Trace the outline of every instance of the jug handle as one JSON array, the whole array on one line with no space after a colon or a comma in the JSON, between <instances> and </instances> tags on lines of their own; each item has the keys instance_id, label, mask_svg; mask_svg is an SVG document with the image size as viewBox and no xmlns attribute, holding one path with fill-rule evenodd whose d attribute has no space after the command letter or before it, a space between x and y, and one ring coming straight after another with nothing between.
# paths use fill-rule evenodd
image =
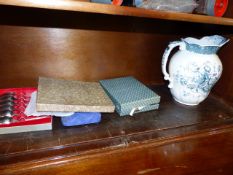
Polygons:
<instances>
[{"instance_id":1,"label":"jug handle","mask_svg":"<svg viewBox=\"0 0 233 175\"><path fill-rule=\"evenodd\" d=\"M169 56L171 51L176 47L179 46L180 48L180 50L184 50L185 48L185 43L182 41L173 41L175 42L170 42L163 55L162 60L162 71L164 75L164 79L169 81L169 83L168 87L171 88L173 87L172 80L170 76L166 70L166 67L168 59Z\"/></svg>"}]
</instances>

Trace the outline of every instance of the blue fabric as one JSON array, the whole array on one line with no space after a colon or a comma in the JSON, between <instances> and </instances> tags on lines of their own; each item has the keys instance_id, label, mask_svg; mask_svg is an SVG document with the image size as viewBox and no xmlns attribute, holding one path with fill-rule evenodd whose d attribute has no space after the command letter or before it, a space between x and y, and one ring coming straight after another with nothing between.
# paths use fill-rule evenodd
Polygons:
<instances>
[{"instance_id":1,"label":"blue fabric","mask_svg":"<svg viewBox=\"0 0 233 175\"><path fill-rule=\"evenodd\" d=\"M94 123L99 123L101 120L101 113L97 112L77 112L70 116L62 117L61 116L61 121L64 126L73 126L89 124Z\"/></svg>"}]
</instances>

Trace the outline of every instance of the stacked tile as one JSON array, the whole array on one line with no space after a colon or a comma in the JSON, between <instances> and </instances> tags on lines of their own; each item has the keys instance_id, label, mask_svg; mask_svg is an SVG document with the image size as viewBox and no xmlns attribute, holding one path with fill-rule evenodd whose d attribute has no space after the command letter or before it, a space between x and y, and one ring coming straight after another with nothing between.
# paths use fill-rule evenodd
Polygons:
<instances>
[{"instance_id":1,"label":"stacked tile","mask_svg":"<svg viewBox=\"0 0 233 175\"><path fill-rule=\"evenodd\" d=\"M86 82L69 80L65 80L49 78L40 77L39 79L37 99L37 106L36 104L37 111L47 111L54 112L52 111L68 112L72 112L70 111L77 112L114 112L114 106L112 102L106 94L98 82Z\"/></svg>"}]
</instances>

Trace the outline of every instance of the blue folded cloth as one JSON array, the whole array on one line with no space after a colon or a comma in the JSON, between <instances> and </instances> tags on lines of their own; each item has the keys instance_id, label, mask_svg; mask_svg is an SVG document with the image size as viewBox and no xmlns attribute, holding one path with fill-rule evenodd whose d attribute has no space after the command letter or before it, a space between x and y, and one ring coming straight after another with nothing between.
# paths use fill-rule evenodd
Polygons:
<instances>
[{"instance_id":1,"label":"blue folded cloth","mask_svg":"<svg viewBox=\"0 0 233 175\"><path fill-rule=\"evenodd\" d=\"M97 112L77 112L70 116L62 117L61 116L61 121L64 126L73 126L89 124L94 123L99 123L101 120L101 113Z\"/></svg>"}]
</instances>

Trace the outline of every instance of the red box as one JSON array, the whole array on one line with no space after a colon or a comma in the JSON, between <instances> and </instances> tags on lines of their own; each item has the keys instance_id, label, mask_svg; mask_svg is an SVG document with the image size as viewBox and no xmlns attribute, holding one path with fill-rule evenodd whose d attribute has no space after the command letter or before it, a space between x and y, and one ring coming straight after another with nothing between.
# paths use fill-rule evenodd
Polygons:
<instances>
[{"instance_id":1,"label":"red box","mask_svg":"<svg viewBox=\"0 0 233 175\"><path fill-rule=\"evenodd\" d=\"M15 133L31 131L50 130L52 129L52 116L27 116L23 113L28 104L29 103L32 92L37 91L37 88L9 88L7 89L0 89L0 95L9 92L14 92L14 97L16 98L14 108L14 114L13 119L10 124L6 124L0 123L0 134Z\"/></svg>"}]
</instances>

